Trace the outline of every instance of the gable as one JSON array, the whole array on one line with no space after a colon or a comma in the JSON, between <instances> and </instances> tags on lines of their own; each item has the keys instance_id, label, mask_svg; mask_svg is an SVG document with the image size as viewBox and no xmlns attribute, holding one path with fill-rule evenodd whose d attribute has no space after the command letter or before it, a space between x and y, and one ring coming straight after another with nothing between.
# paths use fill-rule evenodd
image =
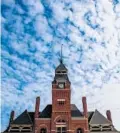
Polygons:
<instances>
[{"instance_id":1,"label":"gable","mask_svg":"<svg viewBox=\"0 0 120 133\"><path fill-rule=\"evenodd\" d=\"M93 114L89 123L90 125L94 124L93 125L95 124L102 125L106 124L109 125L112 123L107 119L97 110L95 110L95 112Z\"/></svg>"},{"instance_id":2,"label":"gable","mask_svg":"<svg viewBox=\"0 0 120 133\"><path fill-rule=\"evenodd\" d=\"M26 109L25 111L16 118L11 124L33 124L31 118L28 113Z\"/></svg>"}]
</instances>

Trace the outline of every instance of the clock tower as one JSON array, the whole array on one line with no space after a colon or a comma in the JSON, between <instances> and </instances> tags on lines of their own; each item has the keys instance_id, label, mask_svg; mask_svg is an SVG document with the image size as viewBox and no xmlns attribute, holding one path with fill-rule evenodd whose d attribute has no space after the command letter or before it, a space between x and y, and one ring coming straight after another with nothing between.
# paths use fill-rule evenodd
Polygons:
<instances>
[{"instance_id":1,"label":"clock tower","mask_svg":"<svg viewBox=\"0 0 120 133\"><path fill-rule=\"evenodd\" d=\"M52 104L53 106L52 111L55 112L69 112L70 110L70 92L71 94L70 86L70 82L68 78L67 72L67 68L65 66L61 61L60 64L56 69L55 72L55 76L53 81L52 84Z\"/></svg>"},{"instance_id":2,"label":"clock tower","mask_svg":"<svg viewBox=\"0 0 120 133\"><path fill-rule=\"evenodd\" d=\"M71 129L70 128L71 114L71 103L70 105L71 93L70 84L71 84L68 77L68 73L67 73L68 71L64 64L63 63L61 59L59 66L55 69L55 75L54 79L52 83L52 118L53 120L52 125L53 131L56 131L58 127L59 128L60 124L59 122L62 121L65 123L61 123L63 125L64 129L65 130Z\"/></svg>"}]
</instances>

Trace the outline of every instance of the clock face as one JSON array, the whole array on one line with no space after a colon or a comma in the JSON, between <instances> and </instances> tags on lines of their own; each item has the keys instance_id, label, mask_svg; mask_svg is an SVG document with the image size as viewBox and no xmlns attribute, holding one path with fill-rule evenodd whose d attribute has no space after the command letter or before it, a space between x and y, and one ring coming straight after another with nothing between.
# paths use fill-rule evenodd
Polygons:
<instances>
[{"instance_id":1,"label":"clock face","mask_svg":"<svg viewBox=\"0 0 120 133\"><path fill-rule=\"evenodd\" d=\"M64 87L64 83L59 83L58 86L59 88L63 89Z\"/></svg>"}]
</instances>

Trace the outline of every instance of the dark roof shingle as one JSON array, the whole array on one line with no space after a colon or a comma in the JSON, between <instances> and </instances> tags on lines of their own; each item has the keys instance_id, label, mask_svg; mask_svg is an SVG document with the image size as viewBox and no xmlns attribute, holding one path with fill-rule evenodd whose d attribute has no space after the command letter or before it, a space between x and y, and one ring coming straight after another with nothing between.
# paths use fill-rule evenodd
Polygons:
<instances>
[{"instance_id":1,"label":"dark roof shingle","mask_svg":"<svg viewBox=\"0 0 120 133\"><path fill-rule=\"evenodd\" d=\"M16 118L11 124L33 124L30 116L29 117L29 112L28 114L27 110L26 110Z\"/></svg>"},{"instance_id":2,"label":"dark roof shingle","mask_svg":"<svg viewBox=\"0 0 120 133\"><path fill-rule=\"evenodd\" d=\"M107 119L97 110L95 110L95 112L93 114L89 123L89 124L93 125L91 124L98 124L103 125L101 124L105 125L103 124L108 124L108 125L112 123Z\"/></svg>"},{"instance_id":3,"label":"dark roof shingle","mask_svg":"<svg viewBox=\"0 0 120 133\"><path fill-rule=\"evenodd\" d=\"M74 117L83 117L83 113L79 111L79 110L76 106L75 104L71 104L71 116Z\"/></svg>"},{"instance_id":4,"label":"dark roof shingle","mask_svg":"<svg viewBox=\"0 0 120 133\"><path fill-rule=\"evenodd\" d=\"M91 111L93 112L88 112L88 118L89 124L111 124L111 122L104 117L99 111L95 110L95 112ZM17 117L11 124L33 124L34 122L34 112L27 112L27 110L25 110L22 114ZM52 105L50 104L48 105L44 108L42 112L40 112L39 117L40 118L51 118L52 110ZM74 118L78 118L83 117L83 112L82 112L77 108L75 104L71 104L71 116Z\"/></svg>"},{"instance_id":5,"label":"dark roof shingle","mask_svg":"<svg viewBox=\"0 0 120 133\"><path fill-rule=\"evenodd\" d=\"M63 63L60 63L60 64L56 69L55 71L62 71L60 70L64 71L67 71L67 69Z\"/></svg>"},{"instance_id":6,"label":"dark roof shingle","mask_svg":"<svg viewBox=\"0 0 120 133\"><path fill-rule=\"evenodd\" d=\"M51 118L52 110L52 105L50 103L49 106L48 104L40 114L40 118Z\"/></svg>"}]
</instances>

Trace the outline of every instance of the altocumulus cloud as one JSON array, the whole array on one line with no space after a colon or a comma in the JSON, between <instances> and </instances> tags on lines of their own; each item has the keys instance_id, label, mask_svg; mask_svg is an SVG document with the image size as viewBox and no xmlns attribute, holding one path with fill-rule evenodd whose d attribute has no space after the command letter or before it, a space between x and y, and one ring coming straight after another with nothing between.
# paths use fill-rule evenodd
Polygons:
<instances>
[{"instance_id":1,"label":"altocumulus cloud","mask_svg":"<svg viewBox=\"0 0 120 133\"><path fill-rule=\"evenodd\" d=\"M120 104L119 100L120 94L120 0L55 0L2 0L1 10L2 8L2 48L1 52L2 60L2 79L1 77L2 85L2 130L4 130L8 124L10 111L15 110L17 116L24 110L27 109L30 111L34 111L35 96L41 96L41 111L45 106L45 105L51 102L51 82L53 79L55 67L59 64L60 48L61 44L64 44L63 49L64 62L69 70L69 76L72 83L72 103L75 103L81 110L81 96L86 94L88 101L88 106L89 110L99 109L105 116L105 109L111 109L114 124L116 128L120 130Z\"/></svg>"}]
</instances>

